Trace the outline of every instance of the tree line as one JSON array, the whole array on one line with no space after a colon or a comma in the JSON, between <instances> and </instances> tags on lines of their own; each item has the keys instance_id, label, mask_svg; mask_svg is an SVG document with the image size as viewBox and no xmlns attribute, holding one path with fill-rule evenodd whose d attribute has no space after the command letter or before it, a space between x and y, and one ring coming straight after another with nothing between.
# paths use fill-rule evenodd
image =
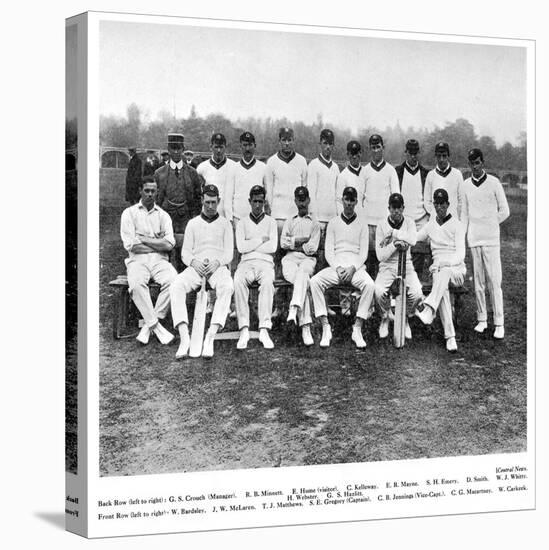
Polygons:
<instances>
[{"instance_id":1,"label":"tree line","mask_svg":"<svg viewBox=\"0 0 549 550\"><path fill-rule=\"evenodd\" d=\"M406 139L417 138L421 147L421 159L426 166L434 165L434 146L438 141L449 142L452 165L467 167L467 151L473 147L479 147L483 150L487 167L497 169L526 170L527 132L517 135L518 146L507 142L498 148L492 136L478 136L472 123L462 117L433 129L411 127L403 129L398 122L393 127L379 128L370 125L362 129L356 134L351 134L350 130L331 125L323 120L321 114L313 124L281 118L249 118L232 121L223 115L216 113L200 117L193 106L188 117L176 119L171 113L162 110L155 120L147 120L139 107L135 103L127 107L126 117L100 116L100 144L104 146L123 147L136 146L140 148L165 149L167 133L171 131L184 133L186 147L195 151L208 151L210 137L213 132L222 132L227 138L227 153L239 154L239 135L245 131L251 131L256 139L258 156L271 156L278 148L278 128L285 126L293 127L296 138L296 149L308 159L317 156L320 129L328 127L334 131L336 140L333 156L336 160L346 159L346 143L352 139L357 139L366 150L369 136L374 133L382 135L385 145L385 157L392 165L402 162ZM367 153L362 157L367 160Z\"/></svg>"}]
</instances>

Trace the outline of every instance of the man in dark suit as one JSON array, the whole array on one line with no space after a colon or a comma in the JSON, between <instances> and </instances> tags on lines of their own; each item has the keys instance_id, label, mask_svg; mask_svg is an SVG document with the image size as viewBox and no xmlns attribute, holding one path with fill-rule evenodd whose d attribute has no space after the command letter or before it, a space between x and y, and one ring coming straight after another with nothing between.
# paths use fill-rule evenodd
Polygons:
<instances>
[{"instance_id":1,"label":"man in dark suit","mask_svg":"<svg viewBox=\"0 0 549 550\"><path fill-rule=\"evenodd\" d=\"M173 227L176 244L170 260L179 273L184 267L181 257L181 250L185 229L188 221L201 213L201 203L203 179L192 167L187 164L183 158L184 142L184 135L177 133L169 133L167 145L170 161L156 170L154 177L158 185L158 191L157 204L169 214L172 220Z\"/></svg>"},{"instance_id":2,"label":"man in dark suit","mask_svg":"<svg viewBox=\"0 0 549 550\"><path fill-rule=\"evenodd\" d=\"M139 158L135 147L130 147L128 151L130 155L130 159L126 176L126 185L125 200L131 205L135 204L140 201L141 196L139 186L142 179L142 172L143 168L141 159Z\"/></svg>"},{"instance_id":3,"label":"man in dark suit","mask_svg":"<svg viewBox=\"0 0 549 550\"><path fill-rule=\"evenodd\" d=\"M406 205L406 215L414 220L418 232L429 220L429 215L425 209L423 197L426 177L428 173L428 169L422 166L419 162L418 158L420 151L420 147L418 141L414 139L410 139L406 142L405 151L405 162L395 167L398 178L400 190ZM426 258L430 258L430 248L428 242L420 242L411 248L413 266L421 281L423 277Z\"/></svg>"}]
</instances>

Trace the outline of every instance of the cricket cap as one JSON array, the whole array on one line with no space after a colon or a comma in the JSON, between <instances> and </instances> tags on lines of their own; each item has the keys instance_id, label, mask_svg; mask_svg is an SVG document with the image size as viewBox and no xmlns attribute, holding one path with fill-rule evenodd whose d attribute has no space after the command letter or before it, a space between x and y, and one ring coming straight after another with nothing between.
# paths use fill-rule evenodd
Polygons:
<instances>
[{"instance_id":1,"label":"cricket cap","mask_svg":"<svg viewBox=\"0 0 549 550\"><path fill-rule=\"evenodd\" d=\"M442 153L446 152L444 153L450 154L450 151L448 143L441 141L442 142L438 142L435 146L435 154Z\"/></svg>"},{"instance_id":2,"label":"cricket cap","mask_svg":"<svg viewBox=\"0 0 549 550\"><path fill-rule=\"evenodd\" d=\"M404 207L404 201L403 196L399 193L392 193L389 198L388 203L389 206L392 206L398 208Z\"/></svg>"},{"instance_id":3,"label":"cricket cap","mask_svg":"<svg viewBox=\"0 0 549 550\"><path fill-rule=\"evenodd\" d=\"M282 127L284 128L280 128L278 136L279 136L279 139L293 139L294 137L294 130L288 127Z\"/></svg>"},{"instance_id":4,"label":"cricket cap","mask_svg":"<svg viewBox=\"0 0 549 550\"><path fill-rule=\"evenodd\" d=\"M369 145L372 146L379 145L384 146L383 139L379 134L374 134L369 137Z\"/></svg>"},{"instance_id":5,"label":"cricket cap","mask_svg":"<svg viewBox=\"0 0 549 550\"><path fill-rule=\"evenodd\" d=\"M468 159L469 161L473 161L479 158L483 161L483 154L480 148L473 148L468 151Z\"/></svg>"},{"instance_id":6,"label":"cricket cap","mask_svg":"<svg viewBox=\"0 0 549 550\"><path fill-rule=\"evenodd\" d=\"M250 132L246 131L240 135L239 141L242 142L251 143L255 143L255 139L254 135Z\"/></svg>"},{"instance_id":7,"label":"cricket cap","mask_svg":"<svg viewBox=\"0 0 549 550\"><path fill-rule=\"evenodd\" d=\"M221 133L214 133L211 137L210 141L211 145L226 145L226 140L225 136Z\"/></svg>"},{"instance_id":8,"label":"cricket cap","mask_svg":"<svg viewBox=\"0 0 549 550\"><path fill-rule=\"evenodd\" d=\"M354 187L350 186L346 186L348 187L345 187L342 193L342 197L345 198L349 198L355 200L357 199L357 191Z\"/></svg>"},{"instance_id":9,"label":"cricket cap","mask_svg":"<svg viewBox=\"0 0 549 550\"><path fill-rule=\"evenodd\" d=\"M436 203L448 203L449 199L448 194L446 190L442 188L438 188L440 189L435 190L433 194L433 202Z\"/></svg>"},{"instance_id":10,"label":"cricket cap","mask_svg":"<svg viewBox=\"0 0 549 550\"><path fill-rule=\"evenodd\" d=\"M265 189L263 186L259 185L256 185L252 186L249 192L249 198L251 199L253 196L261 194L265 197L266 193Z\"/></svg>"},{"instance_id":11,"label":"cricket cap","mask_svg":"<svg viewBox=\"0 0 549 550\"><path fill-rule=\"evenodd\" d=\"M330 144L334 144L335 138L333 131L329 129L323 129L320 133L320 141L324 140L325 141Z\"/></svg>"},{"instance_id":12,"label":"cricket cap","mask_svg":"<svg viewBox=\"0 0 549 550\"><path fill-rule=\"evenodd\" d=\"M357 140L352 140L347 143L347 147L346 148L347 152L353 155L361 153L361 145Z\"/></svg>"},{"instance_id":13,"label":"cricket cap","mask_svg":"<svg viewBox=\"0 0 549 550\"><path fill-rule=\"evenodd\" d=\"M294 197L301 200L306 200L304 199L309 198L309 192L306 186L299 186L295 188L294 193Z\"/></svg>"},{"instance_id":14,"label":"cricket cap","mask_svg":"<svg viewBox=\"0 0 549 550\"><path fill-rule=\"evenodd\" d=\"M218 187L212 184L207 184L205 185L204 185L202 194L205 195L219 197L219 192Z\"/></svg>"},{"instance_id":15,"label":"cricket cap","mask_svg":"<svg viewBox=\"0 0 549 550\"><path fill-rule=\"evenodd\" d=\"M409 153L413 154L417 154L419 152L420 148L419 143L416 139L410 139L406 141L405 150Z\"/></svg>"}]
</instances>

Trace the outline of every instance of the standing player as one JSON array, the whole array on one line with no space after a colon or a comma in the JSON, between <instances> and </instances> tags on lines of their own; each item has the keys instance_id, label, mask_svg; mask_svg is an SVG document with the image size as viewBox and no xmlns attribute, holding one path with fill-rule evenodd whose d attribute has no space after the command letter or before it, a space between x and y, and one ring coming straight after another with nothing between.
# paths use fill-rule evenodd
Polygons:
<instances>
[{"instance_id":1,"label":"standing player","mask_svg":"<svg viewBox=\"0 0 549 550\"><path fill-rule=\"evenodd\" d=\"M437 189L433 195L434 208L437 216L432 218L418 233L418 241L430 239L433 256L433 263L430 268L433 278L433 283L431 293L423 302L424 306L423 311L415 313L424 324L431 324L438 309L440 316L446 341L446 349L450 352L457 351L450 296L448 286L450 282L457 287L463 285L466 269L464 261L465 255L465 231L462 223L455 217L448 213L449 203L448 192L444 189Z\"/></svg>"},{"instance_id":2,"label":"standing player","mask_svg":"<svg viewBox=\"0 0 549 550\"><path fill-rule=\"evenodd\" d=\"M296 187L301 186L307 186L307 163L303 156L295 152L294 131L290 128L280 128L279 133L279 151L268 159L266 164L265 185L267 206L268 210L277 223L279 235L285 221L291 212L295 213L295 206L293 200L293 194Z\"/></svg>"},{"instance_id":3,"label":"standing player","mask_svg":"<svg viewBox=\"0 0 549 550\"><path fill-rule=\"evenodd\" d=\"M256 143L254 135L249 132L244 132L239 138L242 154L240 161L234 165L232 175L227 182L224 207L226 218L232 221L235 228L240 219L248 215L250 211L249 198L249 192L252 187L256 186L260 186L264 187L266 167L265 163L260 161L255 158Z\"/></svg>"},{"instance_id":4,"label":"standing player","mask_svg":"<svg viewBox=\"0 0 549 550\"><path fill-rule=\"evenodd\" d=\"M185 163L182 157L184 146L184 135L175 133L169 133L167 146L170 157L170 162L156 170L154 178L158 185L158 203L169 215L172 221L175 240L176 244L172 256L172 263L178 272L184 268L181 262L181 248L187 223L192 218L199 214L201 210L201 197L203 180L196 171Z\"/></svg>"},{"instance_id":5,"label":"standing player","mask_svg":"<svg viewBox=\"0 0 549 550\"><path fill-rule=\"evenodd\" d=\"M448 192L450 208L449 212L455 217L461 220L462 200L463 176L459 170L451 166L449 161L450 155L449 145L445 142L438 142L435 147L436 167L428 173L425 183L424 194L424 202L425 208L429 215L436 216L433 205L433 194L434 190L441 188Z\"/></svg>"},{"instance_id":6,"label":"standing player","mask_svg":"<svg viewBox=\"0 0 549 550\"><path fill-rule=\"evenodd\" d=\"M350 284L360 291L360 298L351 338L357 348L365 348L366 344L362 335L363 322L369 317L371 304L374 294L374 283L366 271L364 264L368 253L368 229L355 212L357 201L357 193L354 187L346 187L343 192L343 211L341 215L333 218L328 224L326 233L325 254L329 266L318 273L311 280L310 285L314 304L315 316L320 319L322 326L322 337L320 343L320 347L329 347L332 336L331 328L328 321L326 303L324 293L327 289L340 283Z\"/></svg>"},{"instance_id":7,"label":"standing player","mask_svg":"<svg viewBox=\"0 0 549 550\"><path fill-rule=\"evenodd\" d=\"M492 305L495 329L494 338L499 339L504 338L504 326L503 295L501 287L502 275L500 252L500 232L499 225L508 218L510 213L506 197L501 183L498 178L486 173L484 169L484 160L482 150L473 147L468 154L468 159L473 175L464 182L464 193L465 197L463 219L466 230L468 244L472 253L475 292L477 309L477 324L474 330L482 334L487 329L487 314L485 292L486 281Z\"/></svg>"},{"instance_id":8,"label":"standing player","mask_svg":"<svg viewBox=\"0 0 549 550\"><path fill-rule=\"evenodd\" d=\"M139 184L141 199L138 203L124 210L121 217L121 236L124 247L128 252L129 258L125 260L127 271L129 292L144 321L144 324L136 339L143 344L148 344L151 330L162 344L169 344L174 336L161 325L160 320L165 318L170 306L169 293L170 285L178 273L169 262L168 255L175 244L171 220L168 214L155 204L157 193L157 184L150 176L146 181ZM150 278L160 284L161 288L155 306L153 306L148 285Z\"/></svg>"},{"instance_id":9,"label":"standing player","mask_svg":"<svg viewBox=\"0 0 549 550\"><path fill-rule=\"evenodd\" d=\"M240 332L237 348L241 350L246 348L249 340L249 285L257 281L259 285L258 306L259 330L259 339L265 349L272 349L274 345L268 333L272 326L271 317L274 292L274 267L273 256L277 249L278 242L276 220L264 213L265 197L265 189L261 186L254 186L249 193L250 214L239 221L236 230L236 240L237 248L242 256L234 277L235 302L238 325Z\"/></svg>"},{"instance_id":10,"label":"standing player","mask_svg":"<svg viewBox=\"0 0 549 550\"><path fill-rule=\"evenodd\" d=\"M336 199L336 204L337 214L340 215L343 210L342 194L345 187L354 187L357 191L357 201L356 212L359 217L364 216L364 208L365 178L365 171L361 164L361 146L358 141L352 140L347 143L347 152L348 164L340 173L337 180Z\"/></svg>"},{"instance_id":11,"label":"standing player","mask_svg":"<svg viewBox=\"0 0 549 550\"><path fill-rule=\"evenodd\" d=\"M406 205L406 215L414 219L417 232L428 222L429 216L424 206L424 202L423 198L426 178L429 171L419 163L418 156L420 151L420 147L418 141L414 139L410 139L406 142L405 151L405 162L395 167L399 182L400 192ZM413 267L420 278L423 274L425 261L426 257L429 253L429 247L427 242L418 242L411 250Z\"/></svg>"},{"instance_id":12,"label":"standing player","mask_svg":"<svg viewBox=\"0 0 549 550\"><path fill-rule=\"evenodd\" d=\"M328 129L323 129L320 133L320 152L317 158L311 160L308 166L307 173L307 185L309 192L311 202L310 209L312 213L322 225L324 231L327 224L333 217L337 215L336 204L336 196L337 180L340 172L337 164L332 161L332 153L335 139L332 131Z\"/></svg>"},{"instance_id":13,"label":"standing player","mask_svg":"<svg viewBox=\"0 0 549 550\"><path fill-rule=\"evenodd\" d=\"M199 164L196 171L204 178L206 184L214 185L218 188L220 201L218 211L221 216L225 216L224 206L225 202L225 191L227 186L227 182L232 178L232 174L235 163L226 157L226 139L224 135L220 133L214 133L211 138L210 142L210 146L212 153L211 158Z\"/></svg>"},{"instance_id":14,"label":"standing player","mask_svg":"<svg viewBox=\"0 0 549 550\"><path fill-rule=\"evenodd\" d=\"M309 346L314 344L310 329L312 321L308 296L309 280L314 271L316 264L316 256L320 238L320 226L313 215L309 213L310 198L308 190L304 185L296 188L294 192L295 202L298 212L295 216L286 220L281 235L281 248L288 251L282 260L282 272L285 279L293 284L293 291L288 318L288 322L296 323L298 318L302 331L304 345Z\"/></svg>"},{"instance_id":15,"label":"standing player","mask_svg":"<svg viewBox=\"0 0 549 550\"><path fill-rule=\"evenodd\" d=\"M389 216L378 224L376 232L376 254L379 261L379 269L375 282L375 294L377 302L382 314L379 330L380 339L388 337L390 300L389 290L398 273L398 259L400 251L406 251L406 277L407 309L408 315L412 315L417 305L423 298L422 287L417 275L413 268L410 249L416 244L416 231L415 224L412 218L403 215L404 209L404 201L402 195L394 192L389 198L388 202ZM408 321L406 319L405 338L411 339L412 335Z\"/></svg>"},{"instance_id":16,"label":"standing player","mask_svg":"<svg viewBox=\"0 0 549 550\"><path fill-rule=\"evenodd\" d=\"M188 266L173 282L170 290L173 322L180 335L180 344L175 358L187 357L190 343L186 299L188 293L199 288L204 276L216 293L216 299L211 319L210 327L205 336L202 357L212 357L214 353L214 338L219 329L224 326L233 292L233 283L227 265L231 262L234 243L231 225L226 219L218 214L219 196L218 190L214 185L206 184L203 190L202 213L188 222L183 244L182 255L183 263Z\"/></svg>"},{"instance_id":17,"label":"standing player","mask_svg":"<svg viewBox=\"0 0 549 550\"><path fill-rule=\"evenodd\" d=\"M378 269L378 262L375 251L375 238L377 225L385 218L388 198L393 193L399 192L398 178L394 167L384 160L384 145L382 137L376 133L369 137L369 148L371 156L371 162L364 167L365 183L365 190L364 203L365 217L369 230L369 254L367 264L369 273L374 279Z\"/></svg>"}]
</instances>

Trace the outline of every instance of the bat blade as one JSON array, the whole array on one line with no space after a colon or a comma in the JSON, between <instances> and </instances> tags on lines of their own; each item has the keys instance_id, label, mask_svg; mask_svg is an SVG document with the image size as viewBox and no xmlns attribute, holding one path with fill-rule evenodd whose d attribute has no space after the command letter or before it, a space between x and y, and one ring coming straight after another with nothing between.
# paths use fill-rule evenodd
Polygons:
<instances>
[{"instance_id":1,"label":"bat blade","mask_svg":"<svg viewBox=\"0 0 549 550\"><path fill-rule=\"evenodd\" d=\"M205 286L206 279L202 277L202 284L200 289L197 293L190 341L189 350L189 357L200 357L202 353L206 317L207 301L207 294Z\"/></svg>"},{"instance_id":2,"label":"bat blade","mask_svg":"<svg viewBox=\"0 0 549 550\"><path fill-rule=\"evenodd\" d=\"M405 277L406 251L399 251L398 272L398 294L396 298L395 305L394 332L394 343L395 347L400 348L404 346L405 342L406 312L406 290Z\"/></svg>"}]
</instances>

